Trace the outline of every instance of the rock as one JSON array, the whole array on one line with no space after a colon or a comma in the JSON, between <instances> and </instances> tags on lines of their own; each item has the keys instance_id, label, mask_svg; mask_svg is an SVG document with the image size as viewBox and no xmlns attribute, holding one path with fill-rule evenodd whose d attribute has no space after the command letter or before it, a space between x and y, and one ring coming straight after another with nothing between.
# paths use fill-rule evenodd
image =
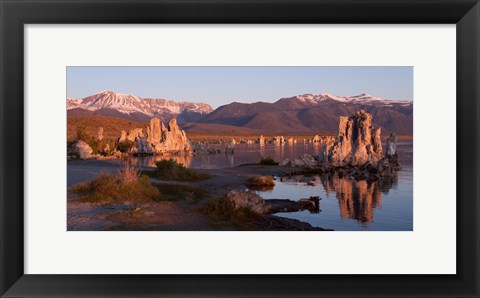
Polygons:
<instances>
[{"instance_id":1,"label":"rock","mask_svg":"<svg viewBox=\"0 0 480 298\"><path fill-rule=\"evenodd\" d=\"M260 146L264 146L266 141L263 135L260 135L259 140L258 138L258 142Z\"/></svg>"},{"instance_id":2,"label":"rock","mask_svg":"<svg viewBox=\"0 0 480 298\"><path fill-rule=\"evenodd\" d=\"M127 133L123 130L119 139L119 143L127 140L136 142L136 149L132 152L149 154L156 153L160 154L167 153L191 153L192 151L185 132L178 126L175 119L170 120L167 127L157 118L150 119L150 121L148 126L144 129L140 128L136 128Z\"/></svg>"},{"instance_id":3,"label":"rock","mask_svg":"<svg viewBox=\"0 0 480 298\"><path fill-rule=\"evenodd\" d=\"M320 202L319 202L321 198L318 196L311 196L310 198L306 199L300 199L298 202L298 204L302 206L302 210L307 210L311 212L309 213L318 213L322 210L319 209L320 205Z\"/></svg>"},{"instance_id":4,"label":"rock","mask_svg":"<svg viewBox=\"0 0 480 298\"><path fill-rule=\"evenodd\" d=\"M301 211L306 210L310 211L310 213L320 213L319 205L320 207L319 201L321 197L316 196L306 199L301 199L298 201L294 201L287 199L273 199L265 200L265 202L272 206L271 207L270 214L281 212L297 212Z\"/></svg>"},{"instance_id":5,"label":"rock","mask_svg":"<svg viewBox=\"0 0 480 298\"><path fill-rule=\"evenodd\" d=\"M198 155L203 154L215 154L220 152L218 151L217 153L217 150L213 148L210 148L210 145L208 141L207 140L204 142L195 142L190 144L192 149L194 153Z\"/></svg>"},{"instance_id":6,"label":"rock","mask_svg":"<svg viewBox=\"0 0 480 298\"><path fill-rule=\"evenodd\" d=\"M140 137L136 139L136 147L134 152L138 154L148 154L152 153L152 149L150 145L145 137Z\"/></svg>"},{"instance_id":7,"label":"rock","mask_svg":"<svg viewBox=\"0 0 480 298\"><path fill-rule=\"evenodd\" d=\"M318 227L314 227L308 223L293 219L283 217L279 217L274 215L268 215L266 216L262 216L257 224L262 230L262 228L269 231L274 231L272 230L279 231L333 231L333 229L329 229Z\"/></svg>"},{"instance_id":8,"label":"rock","mask_svg":"<svg viewBox=\"0 0 480 298\"><path fill-rule=\"evenodd\" d=\"M87 159L92 157L92 153L93 151L91 147L85 142L81 140L79 140L74 146L74 151L77 156L81 159Z\"/></svg>"},{"instance_id":9,"label":"rock","mask_svg":"<svg viewBox=\"0 0 480 298\"><path fill-rule=\"evenodd\" d=\"M99 127L97 133L97 140L101 141L102 139L103 141L103 134L104 130L103 127Z\"/></svg>"},{"instance_id":10,"label":"rock","mask_svg":"<svg viewBox=\"0 0 480 298\"><path fill-rule=\"evenodd\" d=\"M300 158L296 158L292 163L292 166L298 167L302 167L305 166L305 162Z\"/></svg>"},{"instance_id":11,"label":"rock","mask_svg":"<svg viewBox=\"0 0 480 298\"><path fill-rule=\"evenodd\" d=\"M233 138L228 144L227 142L227 145L225 149L225 153L228 154L232 154L234 153L234 149L236 142Z\"/></svg>"},{"instance_id":12,"label":"rock","mask_svg":"<svg viewBox=\"0 0 480 298\"><path fill-rule=\"evenodd\" d=\"M268 204L257 194L253 191L244 192L240 190L232 190L225 195L225 200L230 203L235 210L239 210L245 208L255 213L260 214L265 214L269 213L272 207Z\"/></svg>"},{"instance_id":13,"label":"rock","mask_svg":"<svg viewBox=\"0 0 480 298\"><path fill-rule=\"evenodd\" d=\"M300 156L297 158L292 162L291 163L292 166L301 167L305 167L312 168L317 166L317 162L314 157L308 154L302 154L304 155Z\"/></svg>"},{"instance_id":14,"label":"rock","mask_svg":"<svg viewBox=\"0 0 480 298\"><path fill-rule=\"evenodd\" d=\"M397 143L398 140L396 134L393 134L393 133L387 138L386 145L386 152L385 154L387 157L396 155L396 151Z\"/></svg>"},{"instance_id":15,"label":"rock","mask_svg":"<svg viewBox=\"0 0 480 298\"><path fill-rule=\"evenodd\" d=\"M283 136L275 136L273 142L276 145L281 145L285 143L285 140Z\"/></svg>"},{"instance_id":16,"label":"rock","mask_svg":"<svg viewBox=\"0 0 480 298\"><path fill-rule=\"evenodd\" d=\"M151 119L148 127L147 128L147 141L151 144L158 144L162 142L162 124L158 118L155 118Z\"/></svg>"},{"instance_id":17,"label":"rock","mask_svg":"<svg viewBox=\"0 0 480 298\"><path fill-rule=\"evenodd\" d=\"M287 158L281 162L280 165L283 166L291 166L292 164L292 162Z\"/></svg>"},{"instance_id":18,"label":"rock","mask_svg":"<svg viewBox=\"0 0 480 298\"><path fill-rule=\"evenodd\" d=\"M307 167L315 167L317 164L317 162L313 156L308 154L303 154L301 158Z\"/></svg>"},{"instance_id":19,"label":"rock","mask_svg":"<svg viewBox=\"0 0 480 298\"><path fill-rule=\"evenodd\" d=\"M353 116L347 117L340 117L339 131L334 143L330 148L326 148L321 159L325 160L335 166L341 166L348 165L355 166L365 164L375 164L383 158L381 142L381 128L375 129L372 124L372 116L363 110L359 110Z\"/></svg>"},{"instance_id":20,"label":"rock","mask_svg":"<svg viewBox=\"0 0 480 298\"><path fill-rule=\"evenodd\" d=\"M157 143L152 143L153 147L157 153L170 152L185 152L190 153L191 149L190 144L186 136L185 131L181 130L177 123L175 118L169 121L168 127L165 127L162 122L160 127L161 133L161 141Z\"/></svg>"},{"instance_id":21,"label":"rock","mask_svg":"<svg viewBox=\"0 0 480 298\"><path fill-rule=\"evenodd\" d=\"M143 132L143 129L139 128L134 128L136 129L133 129L128 133L127 138L130 141L134 141L138 138L144 138L145 136Z\"/></svg>"},{"instance_id":22,"label":"rock","mask_svg":"<svg viewBox=\"0 0 480 298\"><path fill-rule=\"evenodd\" d=\"M122 130L121 132L121 136L120 136L118 141L121 142L123 142L127 140L127 135L126 131Z\"/></svg>"}]
</instances>

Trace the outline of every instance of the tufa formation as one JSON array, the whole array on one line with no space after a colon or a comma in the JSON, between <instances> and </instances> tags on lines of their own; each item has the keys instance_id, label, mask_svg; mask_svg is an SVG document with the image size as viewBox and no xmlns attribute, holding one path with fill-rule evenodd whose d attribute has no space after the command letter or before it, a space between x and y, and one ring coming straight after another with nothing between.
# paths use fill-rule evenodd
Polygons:
<instances>
[{"instance_id":1,"label":"tufa formation","mask_svg":"<svg viewBox=\"0 0 480 298\"><path fill-rule=\"evenodd\" d=\"M190 153L192 152L190 144L185 133L178 125L175 119L170 120L167 126L157 118L153 118L145 129L137 128L133 129L128 133L122 130L119 142L131 141L135 142L135 146L131 151L132 153L139 154L153 154L176 153Z\"/></svg>"},{"instance_id":2,"label":"tufa formation","mask_svg":"<svg viewBox=\"0 0 480 298\"><path fill-rule=\"evenodd\" d=\"M325 142L322 159L334 166L344 166L348 165L353 166L368 164L376 165L383 157L381 138L381 128L375 129L372 124L372 116L363 110L359 110L353 116L347 117L340 117L339 132L334 142Z\"/></svg>"}]
</instances>

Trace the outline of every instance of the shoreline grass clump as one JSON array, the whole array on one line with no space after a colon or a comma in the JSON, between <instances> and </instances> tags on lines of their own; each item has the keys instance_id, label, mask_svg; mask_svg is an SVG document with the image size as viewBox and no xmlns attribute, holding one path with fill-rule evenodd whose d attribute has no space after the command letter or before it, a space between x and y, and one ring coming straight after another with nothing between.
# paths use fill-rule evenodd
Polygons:
<instances>
[{"instance_id":1,"label":"shoreline grass clump","mask_svg":"<svg viewBox=\"0 0 480 298\"><path fill-rule=\"evenodd\" d=\"M199 173L193 170L187 168L182 164L177 162L173 159L155 161L156 169L152 171L144 172L148 175L153 178L157 178L163 180L170 180L190 182L199 181L205 180L210 178L210 176L205 174Z\"/></svg>"},{"instance_id":2,"label":"shoreline grass clump","mask_svg":"<svg viewBox=\"0 0 480 298\"><path fill-rule=\"evenodd\" d=\"M255 224L261 216L258 214L247 208L235 208L234 204L230 201L223 198L215 197L217 198L213 198L198 210L206 215L216 222L223 221L228 222L241 229L245 229L249 230L250 228L255 226Z\"/></svg>"},{"instance_id":3,"label":"shoreline grass clump","mask_svg":"<svg viewBox=\"0 0 480 298\"><path fill-rule=\"evenodd\" d=\"M272 187L276 185L272 176L258 176L256 177L252 177L248 178L247 183L248 186L251 187Z\"/></svg>"},{"instance_id":4,"label":"shoreline grass clump","mask_svg":"<svg viewBox=\"0 0 480 298\"><path fill-rule=\"evenodd\" d=\"M275 184L274 180L272 176L259 176L255 177L252 177L248 178L246 184L248 188L260 191L266 191L270 190L274 188Z\"/></svg>"},{"instance_id":5,"label":"shoreline grass clump","mask_svg":"<svg viewBox=\"0 0 480 298\"><path fill-rule=\"evenodd\" d=\"M78 195L81 202L98 203L116 203L129 202L154 201L160 199L160 191L150 183L149 179L146 175L141 176L139 171L130 166L125 166L117 172L113 174L107 173L103 173L88 182L79 183L71 187L70 193Z\"/></svg>"},{"instance_id":6,"label":"shoreline grass clump","mask_svg":"<svg viewBox=\"0 0 480 298\"><path fill-rule=\"evenodd\" d=\"M262 158L261 159L259 164L262 165L279 165L279 162L277 162L272 158L269 156L268 157Z\"/></svg>"}]
</instances>

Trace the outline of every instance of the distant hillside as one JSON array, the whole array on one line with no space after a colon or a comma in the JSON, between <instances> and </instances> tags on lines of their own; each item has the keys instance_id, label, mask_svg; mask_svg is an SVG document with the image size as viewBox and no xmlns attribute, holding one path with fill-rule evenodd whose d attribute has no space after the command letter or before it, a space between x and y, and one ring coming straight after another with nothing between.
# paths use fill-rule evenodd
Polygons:
<instances>
[{"instance_id":1,"label":"distant hillside","mask_svg":"<svg viewBox=\"0 0 480 298\"><path fill-rule=\"evenodd\" d=\"M116 140L120 135L122 130L128 131L134 128L143 128L148 124L145 122L139 122L118 118L108 116L90 115L83 117L67 117L67 140L71 140L75 138L77 133L77 129L80 125L86 128L88 133L92 136L96 136L98 131L98 127L104 127L104 138L112 140Z\"/></svg>"},{"instance_id":2,"label":"distant hillside","mask_svg":"<svg viewBox=\"0 0 480 298\"><path fill-rule=\"evenodd\" d=\"M125 119L110 127L120 134L120 126L127 130L137 126L129 126L128 123L147 122L153 117L157 117L166 122L175 117L180 125L186 132L206 134L236 134L240 135L261 134L306 134L336 134L338 130L339 117L353 115L358 109L364 109L373 116L373 124L377 127L381 127L383 135L394 132L400 135L413 135L413 101L389 100L377 97L366 93L355 96L341 97L326 93L316 94L306 94L280 99L274 103L260 102L247 104L235 102L221 106L214 110L207 104L193 103L182 103L161 99L144 99L131 95L119 94L109 91L105 91L83 99L67 99L68 118L87 118L82 120L75 120L75 123L82 121L87 126L92 126L87 119L96 119L101 122L106 119L110 122L115 122L110 119ZM69 137L72 129L69 121ZM92 117L107 117L105 118L90 118Z\"/></svg>"},{"instance_id":3,"label":"distant hillside","mask_svg":"<svg viewBox=\"0 0 480 298\"><path fill-rule=\"evenodd\" d=\"M401 135L413 135L413 102L409 101L387 100L367 94L349 97L340 97L324 93L322 94L308 94L287 98L283 98L273 103L258 102L249 104L239 103L233 103L222 106L199 120L200 123L209 124L220 124L264 131L281 132L288 133L297 132L336 133L338 129L338 121L340 116L348 116L353 114L359 109L363 109L373 115L373 124L377 127L381 127L384 134L394 132Z\"/></svg>"},{"instance_id":4,"label":"distant hillside","mask_svg":"<svg viewBox=\"0 0 480 298\"><path fill-rule=\"evenodd\" d=\"M228 134L247 135L256 134L260 134L263 132L260 130L247 128L222 124L208 123L187 123L181 126L187 133L192 132L206 133L215 134L219 134L223 135Z\"/></svg>"}]
</instances>

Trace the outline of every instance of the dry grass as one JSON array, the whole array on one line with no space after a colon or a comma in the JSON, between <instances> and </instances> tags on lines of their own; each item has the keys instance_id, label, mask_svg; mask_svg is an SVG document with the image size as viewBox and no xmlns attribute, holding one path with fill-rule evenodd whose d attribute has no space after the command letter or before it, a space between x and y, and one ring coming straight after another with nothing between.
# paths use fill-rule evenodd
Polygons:
<instances>
[{"instance_id":1,"label":"dry grass","mask_svg":"<svg viewBox=\"0 0 480 298\"><path fill-rule=\"evenodd\" d=\"M136 183L137 182L141 175L141 174L140 170L136 170L134 166L127 163L119 170L117 177L123 182L123 183L128 184Z\"/></svg>"},{"instance_id":2,"label":"dry grass","mask_svg":"<svg viewBox=\"0 0 480 298\"><path fill-rule=\"evenodd\" d=\"M103 127L104 131L103 135L105 140L110 142L115 141L119 138L122 130L129 131L135 128L144 128L149 124L142 122L137 122L129 120L107 116L103 116L95 115L96 116L75 117L67 116L67 139L72 140L76 138L77 130L78 127L85 127L88 134L92 136L96 136L98 131L98 127Z\"/></svg>"},{"instance_id":3,"label":"dry grass","mask_svg":"<svg viewBox=\"0 0 480 298\"><path fill-rule=\"evenodd\" d=\"M237 227L241 230L249 230L254 229L256 223L261 216L247 208L240 208L236 209L231 201L229 201L224 198L213 198L202 207L198 210L210 217L213 221L218 222L224 221L232 224Z\"/></svg>"},{"instance_id":4,"label":"dry grass","mask_svg":"<svg viewBox=\"0 0 480 298\"><path fill-rule=\"evenodd\" d=\"M155 161L157 168L152 171L145 171L146 174L153 178L157 178L162 180L175 181L200 181L205 180L210 178L210 176L205 174L199 173L193 170L186 168L183 164L179 163L172 159L167 160Z\"/></svg>"},{"instance_id":5,"label":"dry grass","mask_svg":"<svg viewBox=\"0 0 480 298\"><path fill-rule=\"evenodd\" d=\"M263 186L275 186L275 183L272 176L260 176L256 177L252 177L247 180L247 185L250 186L260 187Z\"/></svg>"},{"instance_id":6,"label":"dry grass","mask_svg":"<svg viewBox=\"0 0 480 298\"><path fill-rule=\"evenodd\" d=\"M272 176L260 176L256 177L252 177L247 180L247 186L251 189L257 190L260 191L267 191L273 189L275 185L275 183Z\"/></svg>"},{"instance_id":7,"label":"dry grass","mask_svg":"<svg viewBox=\"0 0 480 298\"><path fill-rule=\"evenodd\" d=\"M72 186L69 192L78 195L81 202L100 203L140 202L144 201L159 200L161 195L159 190L150 183L148 176L141 176L139 171L130 166L126 165L115 174L103 173L88 182L80 183Z\"/></svg>"}]
</instances>

